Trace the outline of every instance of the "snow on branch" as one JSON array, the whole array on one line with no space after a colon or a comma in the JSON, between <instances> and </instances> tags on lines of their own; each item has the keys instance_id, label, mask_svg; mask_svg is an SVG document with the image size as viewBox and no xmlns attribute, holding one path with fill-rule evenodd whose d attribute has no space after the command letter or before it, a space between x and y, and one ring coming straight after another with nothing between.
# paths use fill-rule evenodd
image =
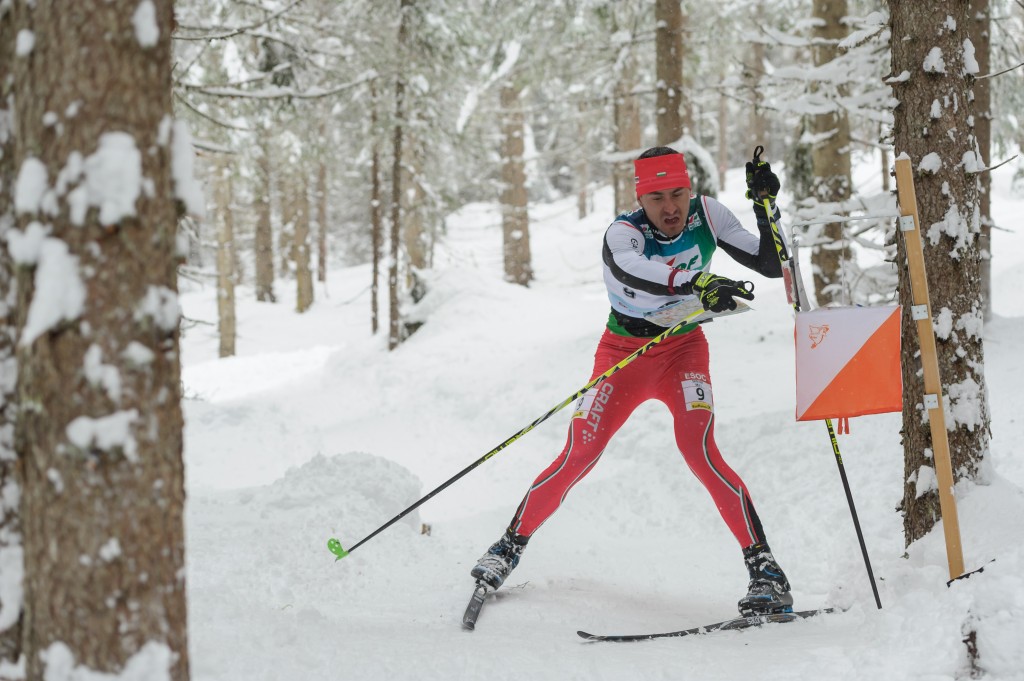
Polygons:
<instances>
[{"instance_id":1,"label":"snow on branch","mask_svg":"<svg viewBox=\"0 0 1024 681\"><path fill-rule=\"evenodd\" d=\"M220 40L230 38L240 34L260 27L285 14L305 0L294 0L292 3L260 20L244 26L226 29L226 32L215 34L209 34L197 36L192 36L174 35L172 39L186 41L201 41ZM204 31L209 29L205 27L197 26L187 26L179 25L177 29L181 30Z\"/></svg>"},{"instance_id":2,"label":"snow on branch","mask_svg":"<svg viewBox=\"0 0 1024 681\"><path fill-rule=\"evenodd\" d=\"M988 167L969 169L965 171L969 174L979 174L985 172L991 171L1000 167L1010 162L1017 158L1018 158L1019 154L1015 154L1015 155L1007 159L996 165Z\"/></svg>"},{"instance_id":3,"label":"snow on branch","mask_svg":"<svg viewBox=\"0 0 1024 681\"><path fill-rule=\"evenodd\" d=\"M246 132L254 132L253 128L238 125L233 123L229 123L218 119L202 111L195 106L184 97L176 91L173 91L173 96L186 107L202 118L214 124L226 128Z\"/></svg>"},{"instance_id":4,"label":"snow on branch","mask_svg":"<svg viewBox=\"0 0 1024 681\"><path fill-rule=\"evenodd\" d=\"M326 89L317 87L313 87L303 91L298 91L293 88L275 87L249 91L231 87L195 87L190 90L206 95L217 97L258 99L266 100L271 99L318 99L332 96L346 91L375 79L378 74L372 70L366 73L355 81Z\"/></svg>"},{"instance_id":5,"label":"snow on branch","mask_svg":"<svg viewBox=\"0 0 1024 681\"><path fill-rule=\"evenodd\" d=\"M844 216L835 214L823 215L817 217L813 219L793 221L789 223L792 227L813 225L820 224L845 223L863 220L892 219L900 217L899 211L886 212L853 216Z\"/></svg>"},{"instance_id":6,"label":"snow on branch","mask_svg":"<svg viewBox=\"0 0 1024 681\"><path fill-rule=\"evenodd\" d=\"M200 90L206 88L216 88L220 87L225 88L237 87L261 81L271 77L277 73L291 68L296 65L289 61L278 64L268 71L264 72L235 81L217 85L189 83L179 81L175 84L187 90Z\"/></svg>"}]
</instances>

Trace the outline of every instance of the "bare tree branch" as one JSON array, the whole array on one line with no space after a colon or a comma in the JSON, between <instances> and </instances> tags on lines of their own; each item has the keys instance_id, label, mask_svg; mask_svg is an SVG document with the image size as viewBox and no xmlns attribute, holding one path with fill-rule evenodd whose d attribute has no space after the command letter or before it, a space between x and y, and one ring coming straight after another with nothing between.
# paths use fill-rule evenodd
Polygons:
<instances>
[{"instance_id":1,"label":"bare tree branch","mask_svg":"<svg viewBox=\"0 0 1024 681\"><path fill-rule=\"evenodd\" d=\"M1023 66L1024 66L1024 62L995 73L988 74L981 76L976 76L974 80L979 80L989 78L1007 73Z\"/></svg>"},{"instance_id":2,"label":"bare tree branch","mask_svg":"<svg viewBox=\"0 0 1024 681\"><path fill-rule=\"evenodd\" d=\"M305 0L294 0L293 2L280 10L262 19L251 24L230 29L225 33L197 36L188 36L176 35L172 36L174 40L191 41L200 41L219 40L229 38L247 32L264 25L288 12ZM205 30L209 30L205 27L199 27L178 25L178 30L192 30L196 31Z\"/></svg>"},{"instance_id":3,"label":"bare tree branch","mask_svg":"<svg viewBox=\"0 0 1024 681\"><path fill-rule=\"evenodd\" d=\"M224 122L198 109L186 98L176 91L172 94L176 99L189 109L199 116L219 126L229 129L252 133L255 129Z\"/></svg>"},{"instance_id":4,"label":"bare tree branch","mask_svg":"<svg viewBox=\"0 0 1024 681\"><path fill-rule=\"evenodd\" d=\"M374 71L370 71L355 81L327 89L323 89L314 87L304 91L297 91L292 88L271 88L249 91L228 87L224 88L195 86L190 90L197 93L215 97L262 99L318 99L335 95L376 79L378 74Z\"/></svg>"},{"instance_id":5,"label":"bare tree branch","mask_svg":"<svg viewBox=\"0 0 1024 681\"><path fill-rule=\"evenodd\" d=\"M1018 157L1018 154L1011 157L996 165L975 170L965 171L969 174L979 174L985 172L991 171L1008 163Z\"/></svg>"}]
</instances>

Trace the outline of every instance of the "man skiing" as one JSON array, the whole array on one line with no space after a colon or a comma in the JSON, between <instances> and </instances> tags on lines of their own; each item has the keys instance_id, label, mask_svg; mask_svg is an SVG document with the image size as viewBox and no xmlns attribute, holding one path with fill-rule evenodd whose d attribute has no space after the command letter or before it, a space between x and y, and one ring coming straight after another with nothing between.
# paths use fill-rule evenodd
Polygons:
<instances>
[{"instance_id":1,"label":"man skiing","mask_svg":"<svg viewBox=\"0 0 1024 681\"><path fill-rule=\"evenodd\" d=\"M497 590L517 564L531 536L555 512L571 488L594 467L612 436L640 404L649 399L661 400L672 412L676 444L691 469L711 495L722 516L740 545L749 576L748 593L737 604L742 615L790 611L793 602L788 581L772 554L744 482L723 460L714 439L714 408L707 342L700 326L690 323L665 339L624 370L616 373L578 400L564 449L531 485L502 537L490 547L470 573L479 583ZM713 198L693 195L683 155L668 147L649 148L634 162L638 210L618 216L605 233L603 243L604 278L611 306L607 327L596 349L593 378L629 355L666 329L648 321L643 314L695 296L707 310L720 312L737 308L734 298L753 300L752 286L707 272L712 255L720 247L739 263L769 278L783 276L766 208L756 200L767 195L776 221L779 213L773 202L781 184L767 163L747 164L748 198L753 198L759 237L744 229L733 213Z\"/></svg>"}]
</instances>

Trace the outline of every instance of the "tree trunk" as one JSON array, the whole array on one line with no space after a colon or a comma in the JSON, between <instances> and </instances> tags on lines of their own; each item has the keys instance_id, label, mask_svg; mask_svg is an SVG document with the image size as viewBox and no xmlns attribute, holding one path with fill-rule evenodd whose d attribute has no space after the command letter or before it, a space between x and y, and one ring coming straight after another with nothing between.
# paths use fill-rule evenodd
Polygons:
<instances>
[{"instance_id":1,"label":"tree trunk","mask_svg":"<svg viewBox=\"0 0 1024 681\"><path fill-rule=\"evenodd\" d=\"M533 278L530 248L528 202L524 156L524 118L519 98L521 90L507 81L500 89L500 99L502 122L502 145L501 156L502 187L500 201L502 210L504 271L506 281L527 286Z\"/></svg>"},{"instance_id":2,"label":"tree trunk","mask_svg":"<svg viewBox=\"0 0 1024 681\"><path fill-rule=\"evenodd\" d=\"M696 140L700 139L698 132L699 114L695 113L695 98L686 94L693 89L692 74L684 68L685 58L689 45L687 44L688 30L691 18L688 14L682 12L683 5L681 0L679 1L680 8L679 29L679 43L680 47L679 58L680 72L679 99L681 108L680 115L680 124L681 134L689 134Z\"/></svg>"},{"instance_id":3,"label":"tree trunk","mask_svg":"<svg viewBox=\"0 0 1024 681\"><path fill-rule=\"evenodd\" d=\"M717 155L719 188L720 192L724 192L726 188L726 177L729 166L729 137L728 133L729 115L728 99L724 94L719 97L718 106L718 151Z\"/></svg>"},{"instance_id":4,"label":"tree trunk","mask_svg":"<svg viewBox=\"0 0 1024 681\"><path fill-rule=\"evenodd\" d=\"M400 313L399 286L399 247L401 234L400 223L402 215L401 203L402 193L402 153L405 116L405 83L400 72L396 77L395 86L395 122L392 139L393 145L390 248L390 260L388 270L389 296L389 327L388 350L394 350L402 341ZM408 12L411 8L413 0L401 0L397 44L404 47L407 38Z\"/></svg>"},{"instance_id":5,"label":"tree trunk","mask_svg":"<svg viewBox=\"0 0 1024 681\"><path fill-rule=\"evenodd\" d=\"M426 285L419 273L429 267L429 253L431 242L426 216L426 194L421 183L423 156L422 141L414 136L408 135L406 141L406 161L403 165L403 185L407 187L405 194L407 201L407 208L402 222L403 242L408 259L407 264L406 289L415 303L426 295ZM417 128L417 122L414 117L408 129L413 130Z\"/></svg>"},{"instance_id":6,"label":"tree trunk","mask_svg":"<svg viewBox=\"0 0 1024 681\"><path fill-rule=\"evenodd\" d=\"M980 266L980 281L984 315L986 322L992 318L991 271L991 231L992 227L991 206L991 172L979 173L979 203L981 226L978 245L982 255ZM991 68L991 9L989 0L971 0L968 29L971 41L974 47L980 75L990 74ZM973 82L974 100L971 107L974 117L974 129L983 164L988 167L991 163L991 133L992 123L990 78Z\"/></svg>"},{"instance_id":7,"label":"tree trunk","mask_svg":"<svg viewBox=\"0 0 1024 681\"><path fill-rule=\"evenodd\" d=\"M256 199L257 205L257 219L255 231L255 287L257 300L263 302L277 302L273 288L274 280L274 255L271 214L272 205L271 201L273 184L270 142L267 138L267 132L260 134L260 152L257 156L257 170L259 193Z\"/></svg>"},{"instance_id":8,"label":"tree trunk","mask_svg":"<svg viewBox=\"0 0 1024 681\"><path fill-rule=\"evenodd\" d=\"M296 260L295 242L295 232L299 214L301 209L298 203L298 191L295 185L295 174L298 169L290 168L278 176L278 191L280 211L280 226L277 235L279 263L278 268L282 276L290 277L294 276Z\"/></svg>"},{"instance_id":9,"label":"tree trunk","mask_svg":"<svg viewBox=\"0 0 1024 681\"><path fill-rule=\"evenodd\" d=\"M304 172L299 172L292 189L292 199L294 210L292 257L294 261L297 293L296 300L296 311L300 313L304 312L312 306L314 297L313 284L313 277L311 265L311 238L309 215L309 204L307 180Z\"/></svg>"},{"instance_id":10,"label":"tree trunk","mask_svg":"<svg viewBox=\"0 0 1024 681\"><path fill-rule=\"evenodd\" d=\"M849 199L851 190L850 129L848 116L843 111L811 115L811 131L817 141L812 148L813 177L811 191L814 198L823 203L840 203ZM849 258L843 234L843 223L831 223L820 226L818 243L813 247L811 257L815 292L819 304L842 303L844 299L843 265ZM815 67L823 67L839 55L838 43L848 32L842 21L847 15L847 0L814 0L813 7L814 26L813 33L815 44L813 51ZM829 214L842 213L838 210L828 209ZM813 90L821 85L812 85Z\"/></svg>"},{"instance_id":11,"label":"tree trunk","mask_svg":"<svg viewBox=\"0 0 1024 681\"><path fill-rule=\"evenodd\" d=\"M19 307L28 311L19 335L17 401L21 406L15 442L23 468L22 516L25 568L24 655L27 680L119 675L131 659L157 677L185 681L189 676L186 616L183 507L184 491L176 265L176 193L188 201L195 191L189 181L172 180L172 167L187 161L175 147L187 133L183 124L172 124L171 40L174 18L171 0L151 0L140 13L137 0L82 0L74 3L13 3L19 25L34 34L34 48L15 65L16 164L54 183L60 172L67 183L44 202L30 200L18 208L19 228L40 220L51 227L36 253L19 263ZM117 186L116 195L95 196L96 188ZM60 127L43 123L56 114Z\"/></svg>"},{"instance_id":12,"label":"tree trunk","mask_svg":"<svg viewBox=\"0 0 1024 681\"><path fill-rule=\"evenodd\" d=\"M215 194L217 234L217 301L218 311L219 357L235 356L236 326L235 293L235 252L233 210L232 169L228 162L222 159L215 166Z\"/></svg>"},{"instance_id":13,"label":"tree trunk","mask_svg":"<svg viewBox=\"0 0 1024 681\"><path fill-rule=\"evenodd\" d=\"M23 559L20 520L18 465L14 440L14 430L17 418L15 397L17 370L16 347L17 329L19 325L14 268L6 243L7 233L14 224L13 194L8 189L14 185L17 174L14 162L15 140L11 134L0 134L0 566L9 573L2 577L17 589L0 592L0 664L16 664L21 654L22 584ZM9 74L13 72L15 56L14 49L17 30L12 12L0 12L0 73ZM13 112L8 108L11 103L7 95L8 82L0 85L0 120L9 120Z\"/></svg>"},{"instance_id":14,"label":"tree trunk","mask_svg":"<svg viewBox=\"0 0 1024 681\"><path fill-rule=\"evenodd\" d=\"M910 78L893 86L899 103L895 110L895 154L907 154L913 164L932 315L936 321L938 354L953 471L956 479L974 478L988 450L990 421L985 384L982 334L983 308L979 283L980 263L977 175L965 172L977 163L976 142L969 122L970 80L964 76L964 43L970 22L967 0L948 0L938 12L931 4L890 0L892 39L892 74L909 73ZM926 534L940 517L927 415L923 407L923 384L916 325L911 319L911 283L905 266L899 269L900 301L903 306L903 441L905 461L905 480L903 502L905 540L908 545ZM903 239L898 239L897 263L906 263Z\"/></svg>"},{"instance_id":15,"label":"tree trunk","mask_svg":"<svg viewBox=\"0 0 1024 681\"><path fill-rule=\"evenodd\" d=\"M892 177L893 169L888 148L884 143L880 124L879 139L881 143L879 148L882 179L882 190L885 194L892 190Z\"/></svg>"},{"instance_id":16,"label":"tree trunk","mask_svg":"<svg viewBox=\"0 0 1024 681\"><path fill-rule=\"evenodd\" d=\"M377 128L378 118L377 109L379 102L377 98L375 85L371 84L371 129L370 133L372 137L371 152L371 188L370 207L372 262L371 273L371 332L375 335L379 329L379 285L381 252L384 232L381 197L380 145L377 136Z\"/></svg>"},{"instance_id":17,"label":"tree trunk","mask_svg":"<svg viewBox=\"0 0 1024 681\"><path fill-rule=\"evenodd\" d=\"M681 138L683 133L680 106L682 95L682 14L679 0L655 0L656 42L656 102L657 144L662 145L672 144Z\"/></svg>"},{"instance_id":18,"label":"tree trunk","mask_svg":"<svg viewBox=\"0 0 1024 681\"><path fill-rule=\"evenodd\" d=\"M760 86L764 73L765 47L762 42L752 42L746 67L744 71L744 79L749 91L753 106L749 107L749 129L751 137L757 144L762 144L771 150L767 138L767 124L761 104L764 98ZM764 24L766 14L764 0L756 0L754 20L755 28Z\"/></svg>"},{"instance_id":19,"label":"tree trunk","mask_svg":"<svg viewBox=\"0 0 1024 681\"><path fill-rule=\"evenodd\" d=\"M631 47L623 49L629 49L629 53L624 57L621 70L615 86L615 103L614 107L616 151L620 152L640 149L642 142L639 98L632 92L636 77L636 60ZM615 205L616 213L622 213L632 210L636 204L635 176L631 159L615 163L613 168Z\"/></svg>"},{"instance_id":20,"label":"tree trunk","mask_svg":"<svg viewBox=\"0 0 1024 681\"><path fill-rule=\"evenodd\" d=\"M581 221L588 215L590 207L589 174L588 146L586 142L587 136L587 110L585 104L581 102L578 108L577 133L580 143L578 147L574 181L576 186L577 200L577 216Z\"/></svg>"},{"instance_id":21,"label":"tree trunk","mask_svg":"<svg viewBox=\"0 0 1024 681\"><path fill-rule=\"evenodd\" d=\"M318 166L316 190L317 210L317 230L316 234L317 248L317 281L326 283L327 275L327 239L328 217L328 197L327 166L326 161L321 159Z\"/></svg>"}]
</instances>

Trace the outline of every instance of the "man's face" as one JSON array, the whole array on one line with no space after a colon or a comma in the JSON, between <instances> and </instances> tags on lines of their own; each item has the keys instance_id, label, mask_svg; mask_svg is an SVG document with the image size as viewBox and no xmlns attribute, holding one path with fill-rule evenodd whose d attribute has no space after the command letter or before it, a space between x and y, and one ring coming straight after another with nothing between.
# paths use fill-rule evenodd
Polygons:
<instances>
[{"instance_id":1,"label":"man's face","mask_svg":"<svg viewBox=\"0 0 1024 681\"><path fill-rule=\"evenodd\" d=\"M645 211L652 224L664 235L670 237L678 236L684 230L688 216L691 196L689 187L679 187L656 191L645 194L638 199L641 206Z\"/></svg>"}]
</instances>

